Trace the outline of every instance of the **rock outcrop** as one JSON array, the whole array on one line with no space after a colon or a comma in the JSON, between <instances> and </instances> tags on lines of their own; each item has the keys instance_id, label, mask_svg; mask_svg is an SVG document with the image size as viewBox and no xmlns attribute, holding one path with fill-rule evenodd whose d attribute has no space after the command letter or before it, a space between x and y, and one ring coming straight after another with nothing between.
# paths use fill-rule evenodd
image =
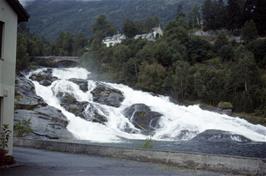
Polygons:
<instances>
[{"instance_id":1,"label":"rock outcrop","mask_svg":"<svg viewBox=\"0 0 266 176\"><path fill-rule=\"evenodd\" d=\"M93 101L99 103L115 107L120 107L121 104L125 98L124 97L121 91L113 88L109 86L102 84L98 83L96 87L91 93L93 96Z\"/></svg>"},{"instance_id":2,"label":"rock outcrop","mask_svg":"<svg viewBox=\"0 0 266 176\"><path fill-rule=\"evenodd\" d=\"M42 98L36 95L34 84L32 82L22 75L18 75L16 78L15 97L15 109L19 109L32 110L35 108L45 106L47 105L43 100Z\"/></svg>"},{"instance_id":3,"label":"rock outcrop","mask_svg":"<svg viewBox=\"0 0 266 176\"><path fill-rule=\"evenodd\" d=\"M88 102L81 102L77 101L75 97L69 93L59 92L56 95L58 99L59 97L60 103L60 105L66 109L68 111L80 117L85 119L85 115L84 113L88 104Z\"/></svg>"},{"instance_id":4,"label":"rock outcrop","mask_svg":"<svg viewBox=\"0 0 266 176\"><path fill-rule=\"evenodd\" d=\"M39 84L43 85L44 86L50 86L53 82L57 80L57 78L53 76L52 75L52 69L48 69L42 72L31 75L30 78L31 80L39 82Z\"/></svg>"},{"instance_id":5,"label":"rock outcrop","mask_svg":"<svg viewBox=\"0 0 266 176\"><path fill-rule=\"evenodd\" d=\"M101 112L100 111L100 107L96 107L93 105L87 102L81 102L77 101L74 95L67 93L60 92L56 94L57 97L60 101L60 105L66 109L67 111L72 113L86 120L94 122L103 124L107 122L107 118L103 115L105 113Z\"/></svg>"},{"instance_id":6,"label":"rock outcrop","mask_svg":"<svg viewBox=\"0 0 266 176\"><path fill-rule=\"evenodd\" d=\"M78 85L82 91L87 92L88 90L88 80L78 79L72 79L68 80Z\"/></svg>"},{"instance_id":7,"label":"rock outcrop","mask_svg":"<svg viewBox=\"0 0 266 176\"><path fill-rule=\"evenodd\" d=\"M235 142L244 143L251 142L251 140L241 135L235 134L230 132L218 130L207 130L203 132L202 132L192 139L192 141L209 142L223 142L221 143Z\"/></svg>"},{"instance_id":8,"label":"rock outcrop","mask_svg":"<svg viewBox=\"0 0 266 176\"><path fill-rule=\"evenodd\" d=\"M135 104L129 107L124 110L124 115L133 123L135 127L141 130L145 134L151 134L157 127L158 129L158 124L159 120L162 115L161 114L157 112L151 111L150 107L144 104Z\"/></svg>"},{"instance_id":9,"label":"rock outcrop","mask_svg":"<svg viewBox=\"0 0 266 176\"><path fill-rule=\"evenodd\" d=\"M26 120L30 120L30 126L32 130L32 133L25 137L43 138L54 139L72 139L73 137L72 135L66 128L68 124L68 121L61 111L55 108L48 105L44 102L42 98L36 95L35 90L34 84L22 75L18 75L16 79L16 83L15 112L15 123L21 121Z\"/></svg>"},{"instance_id":10,"label":"rock outcrop","mask_svg":"<svg viewBox=\"0 0 266 176\"><path fill-rule=\"evenodd\" d=\"M85 116L86 120L87 120L98 123L103 124L105 124L108 120L106 116L103 114L107 113L105 111L104 113L100 106L96 107L95 106L91 104L90 103L87 107L85 114Z\"/></svg>"}]
</instances>

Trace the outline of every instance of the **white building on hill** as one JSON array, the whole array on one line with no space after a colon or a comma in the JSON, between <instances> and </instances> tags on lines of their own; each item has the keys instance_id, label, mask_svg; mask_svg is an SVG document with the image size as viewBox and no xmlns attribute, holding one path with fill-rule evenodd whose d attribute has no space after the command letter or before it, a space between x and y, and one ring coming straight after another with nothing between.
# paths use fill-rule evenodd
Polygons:
<instances>
[{"instance_id":1,"label":"white building on hill","mask_svg":"<svg viewBox=\"0 0 266 176\"><path fill-rule=\"evenodd\" d=\"M163 36L163 31L160 26L152 29L152 32L144 34L137 35L133 38L137 40L138 39L145 39L149 41L156 41L156 39L157 39L162 36Z\"/></svg>"},{"instance_id":2,"label":"white building on hill","mask_svg":"<svg viewBox=\"0 0 266 176\"><path fill-rule=\"evenodd\" d=\"M155 40L162 36L163 36L163 31L160 26L155 28L154 29L153 27L152 32L144 34L136 35L134 38L135 40L140 39L151 41L157 41ZM123 34L116 34L116 35L109 37L104 38L102 42L108 47L114 46L118 44L122 43L122 41L126 39L126 36Z\"/></svg>"},{"instance_id":3,"label":"white building on hill","mask_svg":"<svg viewBox=\"0 0 266 176\"><path fill-rule=\"evenodd\" d=\"M111 37L108 37L104 38L103 43L108 47L114 46L114 45L122 43L122 41L126 39L126 36L122 34L117 34Z\"/></svg>"}]
</instances>

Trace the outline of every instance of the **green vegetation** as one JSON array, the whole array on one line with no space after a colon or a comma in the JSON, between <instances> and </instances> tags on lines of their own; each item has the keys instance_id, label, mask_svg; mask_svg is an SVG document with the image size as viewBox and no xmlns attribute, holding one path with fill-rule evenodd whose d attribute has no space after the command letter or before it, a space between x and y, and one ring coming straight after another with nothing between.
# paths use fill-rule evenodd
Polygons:
<instances>
[{"instance_id":1,"label":"green vegetation","mask_svg":"<svg viewBox=\"0 0 266 176\"><path fill-rule=\"evenodd\" d=\"M49 42L42 38L30 33L25 23L24 23L19 26L18 31L17 54L17 64L16 62L17 72L29 67L28 66L29 64L32 56L48 56L52 55L57 56L79 56L83 54L85 49L85 47L88 43L88 39L82 34L81 33L79 34L73 35L67 32L62 32L54 42Z\"/></svg>"},{"instance_id":2,"label":"green vegetation","mask_svg":"<svg viewBox=\"0 0 266 176\"><path fill-rule=\"evenodd\" d=\"M266 21L265 9L266 9L266 0L228 0L227 3L223 0L206 0L202 6L203 24L205 30L214 30L221 29L225 28L235 33L240 33L242 27L245 26L242 30L243 37L244 40L248 40L256 38L257 30L260 35L265 35L266 27L265 21Z\"/></svg>"},{"instance_id":3,"label":"green vegetation","mask_svg":"<svg viewBox=\"0 0 266 176\"><path fill-rule=\"evenodd\" d=\"M9 137L10 139L11 130L9 130L9 126L6 124L5 124L1 127L0 128L0 167L2 166L11 165L15 163L15 161L13 157L9 155L8 156L8 151L5 149L8 147Z\"/></svg>"},{"instance_id":4,"label":"green vegetation","mask_svg":"<svg viewBox=\"0 0 266 176\"><path fill-rule=\"evenodd\" d=\"M0 149L4 149L3 150L7 148L5 147L8 147L9 138L10 136L11 130L9 130L9 126L6 124L4 124L0 129Z\"/></svg>"},{"instance_id":5,"label":"green vegetation","mask_svg":"<svg viewBox=\"0 0 266 176\"><path fill-rule=\"evenodd\" d=\"M158 27L160 23L159 22L159 18L155 17L150 17L145 20L135 21L127 19L124 23L123 28L123 32L128 38L132 38L136 36L137 34L141 34L150 32L154 27Z\"/></svg>"},{"instance_id":6,"label":"green vegetation","mask_svg":"<svg viewBox=\"0 0 266 176\"><path fill-rule=\"evenodd\" d=\"M218 107L221 109L233 109L233 107L232 103L228 102L219 102Z\"/></svg>"},{"instance_id":7,"label":"green vegetation","mask_svg":"<svg viewBox=\"0 0 266 176\"><path fill-rule=\"evenodd\" d=\"M248 43L249 42L257 38L258 36L257 28L256 27L256 23L255 25L254 21L247 21L242 29L241 34L241 39L246 42Z\"/></svg>"},{"instance_id":8,"label":"green vegetation","mask_svg":"<svg viewBox=\"0 0 266 176\"><path fill-rule=\"evenodd\" d=\"M226 33L222 32L215 38L213 42L203 37L193 35L194 29L182 14L164 28L164 36L159 39L155 42L151 42L144 40L139 40L127 39L120 44L109 48L100 43L95 48L95 43L91 44L89 51L82 56L82 62L86 67L95 72L102 79L126 84L139 89L169 96L181 103L199 100L203 103L215 106L220 102L229 102L222 105L228 107L234 107L234 112L256 113L264 119L266 116L265 111L266 103L265 98L266 96L265 91L266 83L262 76L263 70L266 67L265 56L266 39L257 39L257 35L252 35L252 40L248 40L244 43L239 43L232 41ZM137 22L132 21L132 26L136 26ZM245 32L246 24L243 29Z\"/></svg>"},{"instance_id":9,"label":"green vegetation","mask_svg":"<svg viewBox=\"0 0 266 176\"><path fill-rule=\"evenodd\" d=\"M191 9L195 6L199 8L203 0L110 0L77 1L63 0L65 1L44 0L37 0L30 4L26 7L31 16L29 23L29 26L32 32L50 41L54 41L58 37L61 32L68 32L73 34L82 33L87 37L91 37L94 33L91 27L94 23L97 16L104 14L120 32L123 28L123 21L126 19L134 21L139 21L152 16L158 16L161 22L162 26L175 18L177 12L181 13L180 10L184 13L190 13Z\"/></svg>"},{"instance_id":10,"label":"green vegetation","mask_svg":"<svg viewBox=\"0 0 266 176\"><path fill-rule=\"evenodd\" d=\"M266 5L264 0L205 0L200 9L200 2L175 0L171 1L153 0L143 4L143 0L130 1L127 7L118 0L117 2L99 1L92 3L96 8L101 7L104 13L99 10L92 20L79 18L83 21L78 24L70 24L74 29L77 25L81 31L84 27L82 22L89 20L92 30L86 29L86 32L91 31L88 46L84 35L73 35L68 32L61 33L54 43L48 42L25 31L19 34L18 51L18 64L18 69L27 65L29 56L40 55L80 55L85 51L82 57L82 64L102 79L126 84L135 88L169 96L180 103L200 101L205 104L216 106L221 102L229 102L220 104L222 108L232 106L235 113L247 113L260 117L255 121L265 122L266 116L266 39L264 38L266 29L265 23L266 19L265 10ZM165 34L155 42L140 39L136 40L132 39L136 34L146 33L159 24L163 24ZM117 33L122 30L128 38L121 43L109 48L101 43L104 37ZM203 22L203 30L223 30L216 35L210 36L196 36L194 32L200 28ZM61 7L68 9L75 4L82 10L85 2L64 2L53 2L56 6L65 4ZM129 15L131 6L137 7L140 2L144 5L140 9L140 16ZM122 13L120 8L116 7L113 15L109 15L106 4L112 5L119 4L124 8ZM151 17L159 7L167 7L156 17ZM172 7L178 16L173 20ZM62 15L58 14L54 17L62 20ZM47 3L37 2L43 8ZM231 35L240 35L241 41ZM65 10L61 11L65 19ZM122 14L128 18L121 19ZM189 8L183 4L189 3ZM33 5L28 7L32 11ZM67 26L60 26L60 30ZM181 1L184 6L179 6ZM68 21L76 21L67 18ZM62 21L63 25L68 23Z\"/></svg>"},{"instance_id":11,"label":"green vegetation","mask_svg":"<svg viewBox=\"0 0 266 176\"><path fill-rule=\"evenodd\" d=\"M153 147L153 142L151 138L147 138L144 142L142 148L147 149L152 149Z\"/></svg>"},{"instance_id":12,"label":"green vegetation","mask_svg":"<svg viewBox=\"0 0 266 176\"><path fill-rule=\"evenodd\" d=\"M28 120L23 120L16 123L15 122L14 129L15 136L19 137L23 137L31 133L32 131L31 127L31 123L30 119Z\"/></svg>"}]
</instances>

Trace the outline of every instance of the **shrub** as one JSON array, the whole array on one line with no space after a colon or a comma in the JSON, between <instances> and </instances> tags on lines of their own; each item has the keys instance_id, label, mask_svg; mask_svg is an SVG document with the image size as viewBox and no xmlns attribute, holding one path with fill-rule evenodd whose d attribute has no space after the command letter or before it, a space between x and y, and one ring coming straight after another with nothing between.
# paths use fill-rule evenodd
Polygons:
<instances>
[{"instance_id":1,"label":"shrub","mask_svg":"<svg viewBox=\"0 0 266 176\"><path fill-rule=\"evenodd\" d=\"M6 124L4 124L2 128L1 130L0 128L0 149L6 149L4 148L8 147L8 143L11 131L9 130L9 126Z\"/></svg>"},{"instance_id":2,"label":"shrub","mask_svg":"<svg viewBox=\"0 0 266 176\"><path fill-rule=\"evenodd\" d=\"M143 147L145 149L149 149L153 148L153 142L151 138L147 138L144 142Z\"/></svg>"},{"instance_id":3,"label":"shrub","mask_svg":"<svg viewBox=\"0 0 266 176\"><path fill-rule=\"evenodd\" d=\"M27 135L32 132L31 126L31 122L29 118L28 120L24 120L20 121L19 122L15 124L14 128L15 136L19 137L23 137Z\"/></svg>"},{"instance_id":4,"label":"shrub","mask_svg":"<svg viewBox=\"0 0 266 176\"><path fill-rule=\"evenodd\" d=\"M233 107L232 103L228 102L220 102L218 105L219 108L222 109L233 109Z\"/></svg>"}]
</instances>

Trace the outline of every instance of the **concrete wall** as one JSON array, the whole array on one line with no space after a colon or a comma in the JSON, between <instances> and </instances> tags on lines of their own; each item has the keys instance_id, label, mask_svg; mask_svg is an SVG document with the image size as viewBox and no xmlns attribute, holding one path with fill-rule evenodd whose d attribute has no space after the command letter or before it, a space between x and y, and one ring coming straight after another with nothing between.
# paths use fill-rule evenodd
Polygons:
<instances>
[{"instance_id":1,"label":"concrete wall","mask_svg":"<svg viewBox=\"0 0 266 176\"><path fill-rule=\"evenodd\" d=\"M0 62L0 99L2 99L1 121L1 125L4 124L8 124L11 131L13 131L14 104L14 96L15 78L16 56L17 31L17 15L10 6L9 6L5 0L0 0L0 21L4 22L3 40L2 45L2 56ZM13 134L11 133L9 143L9 152L12 153L12 143L13 139L12 138Z\"/></svg>"},{"instance_id":2,"label":"concrete wall","mask_svg":"<svg viewBox=\"0 0 266 176\"><path fill-rule=\"evenodd\" d=\"M247 175L266 175L266 160L259 159L253 158L249 158L230 156L216 155L212 155L193 153L168 152L162 151L146 150L134 149L130 149L115 147L95 145L82 144L66 142L52 141L31 140L21 139L15 138L15 145L17 146L26 147L56 151L63 152L67 152L84 154L93 155L104 156L127 159L142 161L153 162L161 163L175 166L191 168L192 169L202 169L218 171L225 172L235 173Z\"/></svg>"}]
</instances>

